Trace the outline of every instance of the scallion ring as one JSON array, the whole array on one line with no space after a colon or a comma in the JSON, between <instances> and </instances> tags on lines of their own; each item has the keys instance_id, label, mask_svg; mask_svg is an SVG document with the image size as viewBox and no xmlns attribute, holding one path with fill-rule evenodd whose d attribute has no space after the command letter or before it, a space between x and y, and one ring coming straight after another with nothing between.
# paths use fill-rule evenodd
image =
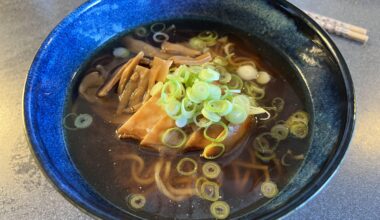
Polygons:
<instances>
[{"instance_id":1,"label":"scallion ring","mask_svg":"<svg viewBox=\"0 0 380 220\"><path fill-rule=\"evenodd\" d=\"M190 47L191 47L198 50L203 50L207 45L207 43L206 42L202 40L197 37L194 37L190 39L189 42Z\"/></svg>"},{"instance_id":2,"label":"scallion ring","mask_svg":"<svg viewBox=\"0 0 380 220\"><path fill-rule=\"evenodd\" d=\"M259 135L254 139L253 144L254 149L255 149L260 152L264 153L268 151L268 150L273 151L275 151L276 150L279 143L279 140L273 137L271 133L269 132L264 132Z\"/></svg>"},{"instance_id":3,"label":"scallion ring","mask_svg":"<svg viewBox=\"0 0 380 220\"><path fill-rule=\"evenodd\" d=\"M268 198L272 198L276 196L278 193L278 189L276 184L271 181L266 181L262 183L261 187L261 191L264 196Z\"/></svg>"},{"instance_id":4,"label":"scallion ring","mask_svg":"<svg viewBox=\"0 0 380 220\"><path fill-rule=\"evenodd\" d=\"M206 42L206 43L213 43L215 42L216 44L216 39L218 38L218 34L214 31L205 31L201 32L198 36L198 38ZM212 46L213 45L209 44L208 46Z\"/></svg>"},{"instance_id":5,"label":"scallion ring","mask_svg":"<svg viewBox=\"0 0 380 220\"><path fill-rule=\"evenodd\" d=\"M148 34L148 32L146 28L144 27L138 27L140 28L136 28L134 31L135 34L139 37L146 37Z\"/></svg>"},{"instance_id":6,"label":"scallion ring","mask_svg":"<svg viewBox=\"0 0 380 220\"><path fill-rule=\"evenodd\" d=\"M204 108L208 111L216 113L220 115L220 116L224 116L228 114L232 111L233 107L232 103L230 101L226 100L211 100L206 103Z\"/></svg>"},{"instance_id":7,"label":"scallion ring","mask_svg":"<svg viewBox=\"0 0 380 220\"><path fill-rule=\"evenodd\" d=\"M83 129L88 127L92 124L93 120L93 117L91 115L87 114L79 114L75 119L74 124L76 128Z\"/></svg>"},{"instance_id":8,"label":"scallion ring","mask_svg":"<svg viewBox=\"0 0 380 220\"><path fill-rule=\"evenodd\" d=\"M220 74L218 72L213 69L209 68L204 68L206 69L201 70L199 74L199 78L204 81L207 82L211 82L219 80L220 76Z\"/></svg>"},{"instance_id":9,"label":"scallion ring","mask_svg":"<svg viewBox=\"0 0 380 220\"><path fill-rule=\"evenodd\" d=\"M73 127L69 126L67 121L68 121L69 118L74 117L74 121L75 121L75 117L78 115L74 113L70 113L68 114L63 118L63 123L62 121L64 128L66 128L68 130L74 131L78 129L77 127Z\"/></svg>"},{"instance_id":10,"label":"scallion ring","mask_svg":"<svg viewBox=\"0 0 380 220\"><path fill-rule=\"evenodd\" d=\"M181 104L181 113L184 117L189 118L193 117L197 108L197 104L192 102L186 97L182 99Z\"/></svg>"},{"instance_id":11,"label":"scallion ring","mask_svg":"<svg viewBox=\"0 0 380 220\"><path fill-rule=\"evenodd\" d=\"M297 138L302 139L306 137L308 133L308 126L302 122L297 122L292 124L291 123L289 130L290 128L290 133Z\"/></svg>"},{"instance_id":12,"label":"scallion ring","mask_svg":"<svg viewBox=\"0 0 380 220\"><path fill-rule=\"evenodd\" d=\"M166 25L163 23L155 23L151 25L150 28L151 32L155 33L162 32L166 29Z\"/></svg>"},{"instance_id":13,"label":"scallion ring","mask_svg":"<svg viewBox=\"0 0 380 220\"><path fill-rule=\"evenodd\" d=\"M279 97L275 97L272 101L272 103L271 103L274 108L275 108L277 112L281 112L283 109L285 105L285 101L281 98Z\"/></svg>"},{"instance_id":14,"label":"scallion ring","mask_svg":"<svg viewBox=\"0 0 380 220\"><path fill-rule=\"evenodd\" d=\"M126 199L129 207L136 210L141 209L145 206L146 202L146 197L141 194L130 194Z\"/></svg>"},{"instance_id":15,"label":"scallion ring","mask_svg":"<svg viewBox=\"0 0 380 220\"><path fill-rule=\"evenodd\" d=\"M162 138L161 140L164 145L170 148L174 148L176 149L181 147L186 143L187 137L186 133L181 129L177 127L175 127L173 128L167 129L162 136Z\"/></svg>"},{"instance_id":16,"label":"scallion ring","mask_svg":"<svg viewBox=\"0 0 380 220\"><path fill-rule=\"evenodd\" d=\"M205 128L203 133L205 138L210 141L213 142L219 143L223 141L227 138L229 131L228 133L228 128L226 124L220 121L221 122L214 123L210 125ZM208 134L210 129L216 126L218 126L222 128L222 131L216 135L218 136L216 137L212 137Z\"/></svg>"},{"instance_id":17,"label":"scallion ring","mask_svg":"<svg viewBox=\"0 0 380 220\"><path fill-rule=\"evenodd\" d=\"M270 150L265 150L264 152L256 151L255 152L256 157L260 159L260 160L264 162L268 162L275 158L275 156L276 156L274 152Z\"/></svg>"},{"instance_id":18,"label":"scallion ring","mask_svg":"<svg viewBox=\"0 0 380 220\"><path fill-rule=\"evenodd\" d=\"M231 89L236 90L234 89L239 89L239 90L243 88L243 84L244 85L242 80L239 76L235 74L231 74L231 79L227 84L228 88Z\"/></svg>"},{"instance_id":19,"label":"scallion ring","mask_svg":"<svg viewBox=\"0 0 380 220\"><path fill-rule=\"evenodd\" d=\"M213 217L217 219L225 219L229 216L230 212L230 207L226 202L222 201L215 201L217 202L213 202L210 207L210 211Z\"/></svg>"},{"instance_id":20,"label":"scallion ring","mask_svg":"<svg viewBox=\"0 0 380 220\"><path fill-rule=\"evenodd\" d=\"M233 104L233 107L230 113L225 116L226 119L233 124L240 124L244 122L247 119L248 115L247 111L241 106L237 104Z\"/></svg>"},{"instance_id":21,"label":"scallion ring","mask_svg":"<svg viewBox=\"0 0 380 220\"><path fill-rule=\"evenodd\" d=\"M202 115L206 118L213 122L219 122L221 120L221 116L216 113L206 110L208 109L203 108L201 111Z\"/></svg>"},{"instance_id":22,"label":"scallion ring","mask_svg":"<svg viewBox=\"0 0 380 220\"><path fill-rule=\"evenodd\" d=\"M274 125L271 129L271 133L272 137L273 137L281 141L281 140L285 140L288 136L289 132L289 128L286 126L282 124L276 124L278 125Z\"/></svg>"},{"instance_id":23,"label":"scallion ring","mask_svg":"<svg viewBox=\"0 0 380 220\"><path fill-rule=\"evenodd\" d=\"M230 82L232 78L230 73L226 72L225 73L221 73L220 77L219 82L223 84L226 84Z\"/></svg>"},{"instance_id":24,"label":"scallion ring","mask_svg":"<svg viewBox=\"0 0 380 220\"><path fill-rule=\"evenodd\" d=\"M220 158L218 157L222 156L225 150L225 148L224 144L220 143L212 143L208 145L204 148L202 155L200 156L203 157L206 159L211 159L209 160Z\"/></svg>"},{"instance_id":25,"label":"scallion ring","mask_svg":"<svg viewBox=\"0 0 380 220\"><path fill-rule=\"evenodd\" d=\"M198 166L195 160L194 160L190 158L186 157L186 158L181 159L178 163L176 167L178 173L185 176L189 176L195 174L197 172ZM190 170L186 171L185 168L186 164L189 164L193 167Z\"/></svg>"},{"instance_id":26,"label":"scallion ring","mask_svg":"<svg viewBox=\"0 0 380 220\"><path fill-rule=\"evenodd\" d=\"M204 175L205 176L210 179L214 179L218 177L220 175L221 171L221 169L219 165L215 162L208 161L210 162L206 162L202 167L202 171Z\"/></svg>"},{"instance_id":27,"label":"scallion ring","mask_svg":"<svg viewBox=\"0 0 380 220\"><path fill-rule=\"evenodd\" d=\"M204 182L209 181L204 177L200 177L196 180L195 185L195 191L198 196L201 197L201 187Z\"/></svg>"},{"instance_id":28,"label":"scallion ring","mask_svg":"<svg viewBox=\"0 0 380 220\"><path fill-rule=\"evenodd\" d=\"M162 43L162 42L170 40L169 39L169 38L168 34L161 32L156 32L155 34L154 32L153 39L154 41L158 43Z\"/></svg>"},{"instance_id":29,"label":"scallion ring","mask_svg":"<svg viewBox=\"0 0 380 220\"><path fill-rule=\"evenodd\" d=\"M213 122L210 120L206 118L201 114L203 113L198 113L197 115L193 117L193 120L195 124L199 127L204 128L202 127L206 127L212 124Z\"/></svg>"},{"instance_id":30,"label":"scallion ring","mask_svg":"<svg viewBox=\"0 0 380 220\"><path fill-rule=\"evenodd\" d=\"M204 181L201 186L201 188L200 192L201 198L211 201L216 201L219 199L220 195L219 190L219 186L217 183L210 181Z\"/></svg>"}]
</instances>

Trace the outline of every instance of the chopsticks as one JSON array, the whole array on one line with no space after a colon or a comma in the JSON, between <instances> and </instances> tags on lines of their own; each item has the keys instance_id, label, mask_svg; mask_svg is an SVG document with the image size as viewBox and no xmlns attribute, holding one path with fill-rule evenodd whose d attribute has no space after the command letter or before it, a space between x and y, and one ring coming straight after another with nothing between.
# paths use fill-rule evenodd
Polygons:
<instances>
[{"instance_id":1,"label":"chopsticks","mask_svg":"<svg viewBox=\"0 0 380 220\"><path fill-rule=\"evenodd\" d=\"M305 11L305 12L323 28L328 32L339 36L359 42L363 44L367 42L369 38L367 33L368 33L367 29L347 23L331 18L314 13L313 12Z\"/></svg>"}]
</instances>

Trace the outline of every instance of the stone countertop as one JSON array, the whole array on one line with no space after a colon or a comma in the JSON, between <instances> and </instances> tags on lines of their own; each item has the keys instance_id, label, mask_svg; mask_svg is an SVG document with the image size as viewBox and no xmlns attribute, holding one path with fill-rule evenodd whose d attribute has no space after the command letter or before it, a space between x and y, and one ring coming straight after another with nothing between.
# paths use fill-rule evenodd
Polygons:
<instances>
[{"instance_id":1,"label":"stone countertop","mask_svg":"<svg viewBox=\"0 0 380 220\"><path fill-rule=\"evenodd\" d=\"M44 39L56 24L72 10L81 4L84 0L0 0L0 80L2 84L0 91L0 219L92 219L62 197L45 178L31 155L23 129L22 100L24 81L29 68L35 54ZM367 44L361 45L348 40L332 37L335 41L345 58L351 71L356 91L357 105L357 118L355 134L345 159L340 168L330 182L317 196L302 207L288 215L283 219L380 219L380 116L380 99L379 95L380 75L380 0L290 0L296 5L304 9L362 26L369 29L370 40Z\"/></svg>"}]
</instances>

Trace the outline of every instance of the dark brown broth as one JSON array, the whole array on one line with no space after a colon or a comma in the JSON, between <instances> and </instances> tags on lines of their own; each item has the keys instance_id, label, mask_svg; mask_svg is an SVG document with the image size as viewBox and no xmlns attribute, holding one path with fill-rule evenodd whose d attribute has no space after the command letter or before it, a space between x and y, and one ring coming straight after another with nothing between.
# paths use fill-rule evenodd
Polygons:
<instances>
[{"instance_id":1,"label":"dark brown broth","mask_svg":"<svg viewBox=\"0 0 380 220\"><path fill-rule=\"evenodd\" d=\"M67 113L87 113L93 116L94 122L89 128L80 130L66 132L68 151L79 172L98 193L119 207L130 211L125 198L131 193L137 193L146 194L147 202L143 210L138 212L143 216L150 216L185 219L192 218L210 218L209 207L211 203L195 196L178 203L170 200L155 189L150 189L131 182L130 165L129 161L116 160L114 156L134 153L142 157L146 163L146 168L153 167L155 162L159 159L160 155L140 149L137 141L131 140L119 140L114 133L120 124L113 124L99 115L99 111L111 113L116 109L116 101L112 109L99 107L95 107L77 94L78 83L74 83L73 89L70 95L66 111ZM276 120L286 120L294 111L306 109L304 104L293 88L278 71L276 67L271 65L269 60L261 60L259 51L255 50L255 41L252 45L250 38L242 33L226 32L227 28L214 28L222 35L228 35L230 40L236 44L237 53L253 56L260 69L264 69L274 77L267 86L265 98L259 102L263 106L270 106L271 100L275 97L282 97L286 102L284 110ZM268 201L260 192L260 185L263 180L263 174L259 171L250 173L247 186L243 188L239 185L248 169L238 168L239 175L234 174L234 168L231 162L222 168L223 172L223 180L221 186L221 196L231 207L231 214L247 207L256 208ZM289 181L298 169L302 161L298 161L287 167L282 167L281 175L273 162L269 163L271 180L277 184L280 191ZM289 138L279 144L277 154L279 159L289 148L297 154L306 153L308 140ZM176 32L171 37L170 41L179 42L184 41L197 34L200 30L209 29L211 27L200 27L188 28L188 24L178 23ZM240 146L244 148L235 160L247 161L251 160L249 151L253 138L264 129L255 127L251 132L250 139L247 144ZM172 160L172 178L178 177L175 171L176 163L185 156L191 157L197 161L200 167L206 161L199 158L199 152L173 157L167 156L166 160ZM115 40L102 49L94 57L98 57L112 53L112 48L120 45L120 41ZM90 63L77 73L76 82L80 82L81 77L95 67ZM114 93L107 99L116 100L116 94ZM199 175L202 169L197 169ZM273 123L267 126L270 128Z\"/></svg>"}]
</instances>

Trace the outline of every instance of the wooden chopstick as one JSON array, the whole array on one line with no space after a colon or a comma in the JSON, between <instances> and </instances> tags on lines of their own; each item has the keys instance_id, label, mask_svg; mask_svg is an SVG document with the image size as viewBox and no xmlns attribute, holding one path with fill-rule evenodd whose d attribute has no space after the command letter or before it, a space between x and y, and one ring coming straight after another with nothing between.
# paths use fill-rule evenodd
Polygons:
<instances>
[{"instance_id":1,"label":"wooden chopstick","mask_svg":"<svg viewBox=\"0 0 380 220\"><path fill-rule=\"evenodd\" d=\"M368 33L367 29L354 25L347 23L331 18L314 13L313 12L305 11L306 13L322 27L328 32L346 38L363 43L367 42L369 38L367 34Z\"/></svg>"}]
</instances>

